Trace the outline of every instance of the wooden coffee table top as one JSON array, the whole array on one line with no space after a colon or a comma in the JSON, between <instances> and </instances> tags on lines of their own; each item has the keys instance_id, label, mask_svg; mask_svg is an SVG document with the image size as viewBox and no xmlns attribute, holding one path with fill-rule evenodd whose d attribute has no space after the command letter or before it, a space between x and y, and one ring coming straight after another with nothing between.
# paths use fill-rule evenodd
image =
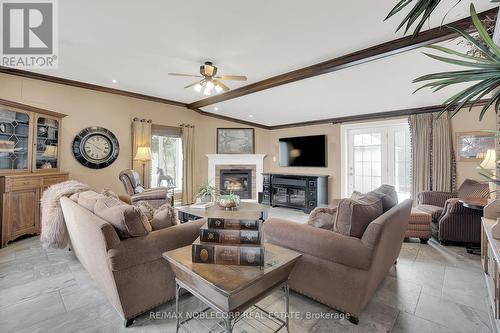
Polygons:
<instances>
[{"instance_id":1,"label":"wooden coffee table top","mask_svg":"<svg viewBox=\"0 0 500 333\"><path fill-rule=\"evenodd\" d=\"M233 210L226 210L220 207L216 204L206 209L201 209L191 208L190 206L186 206L174 207L179 211L189 214L205 218L228 218L251 219L260 219L263 212L267 211L267 206L262 205L257 203L247 202L241 202L237 209Z\"/></svg>"},{"instance_id":2,"label":"wooden coffee table top","mask_svg":"<svg viewBox=\"0 0 500 333\"><path fill-rule=\"evenodd\" d=\"M265 267L224 265L192 263L191 245L163 253L163 257L168 261L178 281L187 286L188 290L220 311L229 312L239 310L251 305L268 291L287 281L290 273L301 254L266 242L265 247Z\"/></svg>"}]
</instances>

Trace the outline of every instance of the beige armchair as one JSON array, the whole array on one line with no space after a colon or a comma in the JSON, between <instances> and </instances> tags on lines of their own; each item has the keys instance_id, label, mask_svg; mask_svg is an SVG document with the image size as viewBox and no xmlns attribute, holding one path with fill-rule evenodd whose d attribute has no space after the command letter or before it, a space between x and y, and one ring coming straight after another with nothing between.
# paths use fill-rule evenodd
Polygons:
<instances>
[{"instance_id":1,"label":"beige armchair","mask_svg":"<svg viewBox=\"0 0 500 333\"><path fill-rule=\"evenodd\" d=\"M347 236L328 230L294 222L273 218L267 219L263 226L266 241L281 246L301 252L302 256L297 263L290 276L289 283L290 288L319 302L350 315L348 319L357 325L359 316L398 257L407 227L412 205L412 200L406 200L389 210L369 224L361 239Z\"/></svg>"},{"instance_id":2,"label":"beige armchair","mask_svg":"<svg viewBox=\"0 0 500 333\"><path fill-rule=\"evenodd\" d=\"M166 203L173 205L173 193L166 188L161 187L150 189L145 189L141 182L140 175L135 170L127 169L120 172L119 178L122 182L128 197L120 198L130 204L134 204L140 201L146 201L156 208L157 208Z\"/></svg>"}]
</instances>

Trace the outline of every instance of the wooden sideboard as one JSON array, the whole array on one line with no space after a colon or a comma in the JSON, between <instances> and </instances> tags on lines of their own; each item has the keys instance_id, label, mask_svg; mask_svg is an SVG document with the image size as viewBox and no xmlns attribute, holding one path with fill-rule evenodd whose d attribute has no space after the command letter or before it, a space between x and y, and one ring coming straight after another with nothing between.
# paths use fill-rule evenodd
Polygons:
<instances>
[{"instance_id":1,"label":"wooden sideboard","mask_svg":"<svg viewBox=\"0 0 500 333\"><path fill-rule=\"evenodd\" d=\"M493 315L493 320L495 327L495 331L500 332L500 254L500 240L493 238L491 230L492 226L496 223L496 220L484 218L482 218L481 249L481 257L482 267L486 281L489 302L488 303L491 308L491 312Z\"/></svg>"},{"instance_id":2,"label":"wooden sideboard","mask_svg":"<svg viewBox=\"0 0 500 333\"><path fill-rule=\"evenodd\" d=\"M13 240L21 236L31 234L35 235L40 233L40 199L43 192L51 185L68 180L68 173L56 173L52 172L47 174L39 173L16 174L12 175L0 176L1 213L1 242L0 247L6 246L8 242Z\"/></svg>"},{"instance_id":3,"label":"wooden sideboard","mask_svg":"<svg viewBox=\"0 0 500 333\"><path fill-rule=\"evenodd\" d=\"M4 247L8 242L24 235L40 233L40 199L44 190L51 185L67 180L69 174L60 172L60 149L63 114L10 101L0 99L0 180L1 238L0 247Z\"/></svg>"}]
</instances>

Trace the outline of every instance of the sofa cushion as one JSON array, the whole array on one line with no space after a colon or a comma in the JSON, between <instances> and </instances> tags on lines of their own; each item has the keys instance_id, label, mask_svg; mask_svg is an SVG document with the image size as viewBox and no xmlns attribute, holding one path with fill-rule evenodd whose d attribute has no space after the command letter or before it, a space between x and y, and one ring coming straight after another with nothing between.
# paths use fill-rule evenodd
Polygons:
<instances>
[{"instance_id":1,"label":"sofa cushion","mask_svg":"<svg viewBox=\"0 0 500 333\"><path fill-rule=\"evenodd\" d=\"M125 203L113 197L105 197L97 200L94 209L95 214L113 225L118 235L122 239L132 237L143 236L149 233L152 229L145 215L136 207Z\"/></svg>"},{"instance_id":2,"label":"sofa cushion","mask_svg":"<svg viewBox=\"0 0 500 333\"><path fill-rule=\"evenodd\" d=\"M397 193L395 190L394 186L385 184L382 185L376 189L367 193L366 195L371 196L377 197L377 198L381 199L383 207L383 212L385 213L386 212L398 204L398 200Z\"/></svg>"},{"instance_id":3,"label":"sofa cushion","mask_svg":"<svg viewBox=\"0 0 500 333\"><path fill-rule=\"evenodd\" d=\"M461 185L458 191L458 198L463 199L474 199L487 198L490 192L488 183L480 182L470 179L466 179Z\"/></svg>"},{"instance_id":4,"label":"sofa cushion","mask_svg":"<svg viewBox=\"0 0 500 333\"><path fill-rule=\"evenodd\" d=\"M157 209L154 213L153 217L150 223L153 230L157 230L167 228L178 224L177 216L174 209L168 204L164 204Z\"/></svg>"},{"instance_id":5,"label":"sofa cushion","mask_svg":"<svg viewBox=\"0 0 500 333\"><path fill-rule=\"evenodd\" d=\"M432 205L427 205L421 204L416 207L416 209L429 214L432 216L432 220L437 222L441 216L443 211L443 207L436 206Z\"/></svg>"},{"instance_id":6,"label":"sofa cushion","mask_svg":"<svg viewBox=\"0 0 500 333\"><path fill-rule=\"evenodd\" d=\"M339 201L336 218L334 226L334 231L344 235L360 238L362 237L364 232L369 224L371 222L383 214L383 209L382 200L371 196L366 196L360 200L348 199L343 199Z\"/></svg>"},{"instance_id":7,"label":"sofa cushion","mask_svg":"<svg viewBox=\"0 0 500 333\"><path fill-rule=\"evenodd\" d=\"M77 199L77 203L81 206L93 212L94 212L94 208L97 201L97 200L101 199L106 198L105 196L101 194L91 190L87 191L86 191L79 193L79 194L76 199Z\"/></svg>"}]
</instances>

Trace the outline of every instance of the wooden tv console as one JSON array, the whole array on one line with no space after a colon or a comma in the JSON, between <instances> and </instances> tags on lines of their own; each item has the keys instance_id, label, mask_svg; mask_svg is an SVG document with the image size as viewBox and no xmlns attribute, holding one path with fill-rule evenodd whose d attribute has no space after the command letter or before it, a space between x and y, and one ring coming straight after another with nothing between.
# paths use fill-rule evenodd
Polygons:
<instances>
[{"instance_id":1,"label":"wooden tv console","mask_svg":"<svg viewBox=\"0 0 500 333\"><path fill-rule=\"evenodd\" d=\"M261 203L266 205L277 206L300 209L309 214L313 209L319 206L324 206L328 204L328 175L322 175L286 174L270 173L263 173L263 191Z\"/></svg>"}]
</instances>

